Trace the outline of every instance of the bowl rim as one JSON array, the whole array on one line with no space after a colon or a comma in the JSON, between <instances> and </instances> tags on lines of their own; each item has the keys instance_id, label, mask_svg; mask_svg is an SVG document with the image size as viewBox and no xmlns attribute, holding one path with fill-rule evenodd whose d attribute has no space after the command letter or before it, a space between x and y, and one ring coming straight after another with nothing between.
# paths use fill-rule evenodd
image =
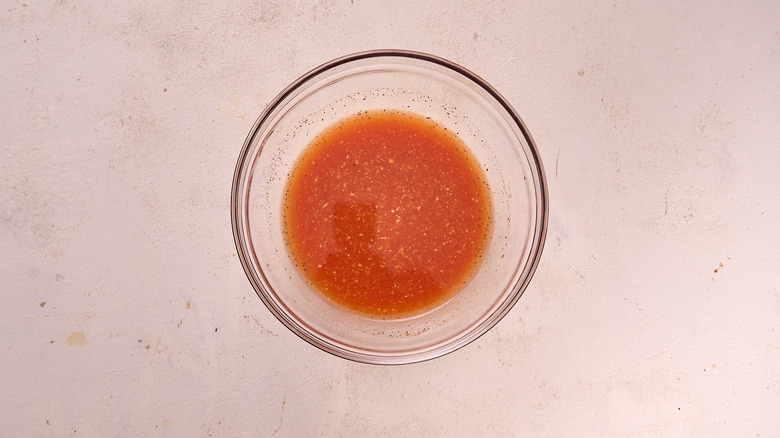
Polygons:
<instances>
[{"instance_id":1,"label":"bowl rim","mask_svg":"<svg viewBox=\"0 0 780 438\"><path fill-rule=\"evenodd\" d=\"M277 96L268 103L256 120L245 140L238 157L231 184L231 221L234 243L245 274L259 298L273 315L288 329L308 343L334 356L361 363L384 365L398 365L416 363L434 359L461 349L486 333L506 316L525 291L537 268L545 245L549 216L549 202L548 185L538 148L524 122L505 98L485 80L469 70L449 60L423 52L399 49L380 49L352 53L328 61L308 71L282 90ZM539 199L538 209L529 258L526 264L527 274L514 286L511 295L487 319L473 329L433 348L407 354L386 355L370 355L342 348L336 345L326 345L313 333L307 330L309 324L292 320L268 297L264 287L254 275L265 275L261 272L257 273L248 253L250 245L242 232L244 228L240 199L245 190L241 190L242 182L247 172L253 172L246 164L255 138L260 132L260 128L286 99L304 84L321 74L345 64L374 58L408 58L435 64L458 73L486 92L502 106L525 138L532 160L528 160L534 176L538 176L538 189L536 193Z\"/></svg>"}]
</instances>

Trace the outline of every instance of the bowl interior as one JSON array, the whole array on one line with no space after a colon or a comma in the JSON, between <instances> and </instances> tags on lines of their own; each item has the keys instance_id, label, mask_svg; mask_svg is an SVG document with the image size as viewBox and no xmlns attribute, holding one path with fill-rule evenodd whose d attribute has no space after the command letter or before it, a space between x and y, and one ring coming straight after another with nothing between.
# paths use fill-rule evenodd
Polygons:
<instances>
[{"instance_id":1,"label":"bowl interior","mask_svg":"<svg viewBox=\"0 0 780 438\"><path fill-rule=\"evenodd\" d=\"M533 142L516 114L488 85L468 72L443 60L421 54L372 52L336 60L307 74L282 93L264 112L249 135L237 167L233 195L234 232L245 270L258 293L270 310L290 329L319 348L342 357L363 362L389 364L419 361L445 354L471 341L489 329L511 308L527 284L539 258L546 228L546 190L543 171ZM429 117L457 135L467 144L485 172L493 203L493 229L482 263L471 281L447 303L427 313L409 318L383 320L358 316L331 304L311 288L296 269L288 253L282 232L281 211L283 192L289 172L303 150L325 129L339 120L359 112L384 109L402 110Z\"/></svg>"}]
</instances>

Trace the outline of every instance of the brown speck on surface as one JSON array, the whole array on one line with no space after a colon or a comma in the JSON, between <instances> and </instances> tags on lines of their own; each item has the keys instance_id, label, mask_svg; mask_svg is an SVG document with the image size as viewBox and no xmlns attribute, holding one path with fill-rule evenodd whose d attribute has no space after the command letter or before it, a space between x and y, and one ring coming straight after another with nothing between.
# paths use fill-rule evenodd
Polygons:
<instances>
[{"instance_id":1,"label":"brown speck on surface","mask_svg":"<svg viewBox=\"0 0 780 438\"><path fill-rule=\"evenodd\" d=\"M584 76L585 72L583 70L579 70L577 74L580 76Z\"/></svg>"},{"instance_id":2,"label":"brown speck on surface","mask_svg":"<svg viewBox=\"0 0 780 438\"><path fill-rule=\"evenodd\" d=\"M145 347L146 350L149 350L150 348L150 344L147 344Z\"/></svg>"},{"instance_id":3,"label":"brown speck on surface","mask_svg":"<svg viewBox=\"0 0 780 438\"><path fill-rule=\"evenodd\" d=\"M163 92L167 92L167 88L165 88L164 87Z\"/></svg>"},{"instance_id":4,"label":"brown speck on surface","mask_svg":"<svg viewBox=\"0 0 780 438\"><path fill-rule=\"evenodd\" d=\"M43 307L41 308L45 307L46 303L47 302L44 301L40 302L40 307Z\"/></svg>"},{"instance_id":5,"label":"brown speck on surface","mask_svg":"<svg viewBox=\"0 0 780 438\"><path fill-rule=\"evenodd\" d=\"M186 309L190 309L191 307L191 303L192 302L188 301L185 306Z\"/></svg>"},{"instance_id":6,"label":"brown speck on surface","mask_svg":"<svg viewBox=\"0 0 780 438\"><path fill-rule=\"evenodd\" d=\"M87 345L87 340L83 331L73 332L66 339L67 345L72 346L81 347Z\"/></svg>"}]
</instances>

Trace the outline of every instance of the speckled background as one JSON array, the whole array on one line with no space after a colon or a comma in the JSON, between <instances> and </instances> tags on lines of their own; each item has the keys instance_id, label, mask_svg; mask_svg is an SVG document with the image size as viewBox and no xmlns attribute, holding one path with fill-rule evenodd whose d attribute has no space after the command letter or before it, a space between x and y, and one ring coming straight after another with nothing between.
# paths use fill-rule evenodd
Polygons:
<instances>
[{"instance_id":1,"label":"speckled background","mask_svg":"<svg viewBox=\"0 0 780 438\"><path fill-rule=\"evenodd\" d=\"M780 146L780 4L774 1L722 2L641 2L603 1L539 3L496 1L469 2L273 1L201 5L196 2L2 1L0 12L0 248L0 436L320 436L771 437L780 435ZM373 48L403 48L430 52L466 66L494 85L519 111L541 150L550 186L550 227L545 252L533 281L516 307L492 331L464 349L434 361L399 368L354 364L325 354L292 335L264 308L244 275L232 239L229 208L231 178L239 150L257 115L282 88L312 67L340 55Z\"/></svg>"}]
</instances>

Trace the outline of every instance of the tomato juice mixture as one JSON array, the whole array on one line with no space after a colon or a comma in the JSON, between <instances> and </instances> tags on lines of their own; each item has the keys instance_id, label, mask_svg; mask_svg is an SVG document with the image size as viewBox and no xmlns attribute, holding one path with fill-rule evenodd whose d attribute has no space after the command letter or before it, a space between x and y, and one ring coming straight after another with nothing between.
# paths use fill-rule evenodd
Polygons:
<instances>
[{"instance_id":1,"label":"tomato juice mixture","mask_svg":"<svg viewBox=\"0 0 780 438\"><path fill-rule=\"evenodd\" d=\"M304 278L327 299L341 307L360 315L377 318L398 318L422 313L447 301L473 276L489 241L492 224L492 209L489 191L483 171L465 144L451 132L419 115L388 110L359 113L343 120L326 130L305 149L290 173L283 199L283 230L290 255Z\"/></svg>"}]
</instances>

